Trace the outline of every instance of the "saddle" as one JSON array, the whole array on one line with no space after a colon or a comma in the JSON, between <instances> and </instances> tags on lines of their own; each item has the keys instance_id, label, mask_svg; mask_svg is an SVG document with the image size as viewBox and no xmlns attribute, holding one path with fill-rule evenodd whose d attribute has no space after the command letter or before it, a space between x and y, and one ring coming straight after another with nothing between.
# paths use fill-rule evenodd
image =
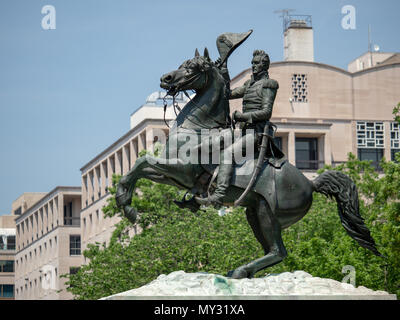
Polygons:
<instances>
[{"instance_id":1,"label":"saddle","mask_svg":"<svg viewBox=\"0 0 400 320\"><path fill-rule=\"evenodd\" d=\"M275 171L280 170L287 161L287 159L282 152L273 142L274 141L270 139L264 161L263 166L253 187L252 190L264 197L271 208L275 208L276 204L275 193ZM212 193L216 187L215 179L218 174L218 164L202 164L204 171L199 174L196 180L195 186L190 191L190 193L195 194L206 195ZM231 185L240 188L245 189L249 183L259 155L257 153L254 158L240 164L235 163L231 180ZM192 212L196 212L200 209L200 205L195 201L194 196L187 200L186 197L188 191L180 202L176 200L174 202L179 208L189 208ZM267 186L263 183L258 184L258 180L269 181L271 182ZM259 179L262 175L263 179Z\"/></svg>"}]
</instances>

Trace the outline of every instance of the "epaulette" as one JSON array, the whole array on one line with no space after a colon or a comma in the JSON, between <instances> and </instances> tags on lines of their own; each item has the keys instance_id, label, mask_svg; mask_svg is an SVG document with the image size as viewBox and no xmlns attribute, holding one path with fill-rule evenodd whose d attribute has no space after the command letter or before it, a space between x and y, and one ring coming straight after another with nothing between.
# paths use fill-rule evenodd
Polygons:
<instances>
[{"instance_id":1,"label":"epaulette","mask_svg":"<svg viewBox=\"0 0 400 320\"><path fill-rule=\"evenodd\" d=\"M278 89L279 87L279 85L277 81L273 79L265 79L263 85L264 88Z\"/></svg>"}]
</instances>

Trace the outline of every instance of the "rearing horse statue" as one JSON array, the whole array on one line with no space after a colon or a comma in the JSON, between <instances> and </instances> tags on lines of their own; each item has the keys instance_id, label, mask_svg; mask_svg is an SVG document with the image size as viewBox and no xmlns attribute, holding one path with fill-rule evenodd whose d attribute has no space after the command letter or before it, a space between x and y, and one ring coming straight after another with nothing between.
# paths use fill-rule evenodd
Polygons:
<instances>
[{"instance_id":1,"label":"rearing horse statue","mask_svg":"<svg viewBox=\"0 0 400 320\"><path fill-rule=\"evenodd\" d=\"M137 181L142 178L150 179L155 182L172 185L191 192L194 196L203 197L207 192L209 183L218 164L191 163L180 157L180 150L186 142L188 135L201 144L205 136L200 137L200 132L204 129L218 129L222 132L230 129L229 105L226 82L217 64L211 61L208 50L201 56L196 49L195 57L186 61L176 70L161 76L161 86L173 95L180 91L194 90L196 94L183 108L176 118L175 125L171 128L162 157L146 155L137 159L132 169L122 177L117 187L116 198L117 205L132 223L136 222L137 212L131 205L132 195ZM370 233L359 212L358 192L354 183L347 175L337 171L326 171L310 182L298 169L286 161L280 167L272 166L266 160L254 184L241 203L246 209L246 217L256 238L263 248L266 255L227 273L231 278L251 278L257 272L280 262L288 255L280 232L304 217L311 207L313 191L336 199L341 222L347 233L363 247L370 250L376 255L381 256ZM249 183L251 174L241 175L237 172L245 166L254 166L255 159L248 159L244 164L235 166L230 186L227 190L223 205L231 206L241 195ZM194 212L200 207L193 198L187 204ZM205 138L213 139L212 135Z\"/></svg>"}]
</instances>

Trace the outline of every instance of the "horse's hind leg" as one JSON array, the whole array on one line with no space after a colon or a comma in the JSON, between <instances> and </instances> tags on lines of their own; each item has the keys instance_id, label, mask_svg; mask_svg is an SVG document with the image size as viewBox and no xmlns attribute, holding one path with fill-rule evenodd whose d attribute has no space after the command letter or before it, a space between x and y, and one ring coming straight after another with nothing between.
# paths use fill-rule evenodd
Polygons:
<instances>
[{"instance_id":1,"label":"horse's hind leg","mask_svg":"<svg viewBox=\"0 0 400 320\"><path fill-rule=\"evenodd\" d=\"M267 242L266 242L261 230L259 220L256 209L252 207L247 207L246 212L246 217L249 224L257 240L262 246L264 250L265 254L268 254L269 248L269 246Z\"/></svg>"},{"instance_id":2,"label":"horse's hind leg","mask_svg":"<svg viewBox=\"0 0 400 320\"><path fill-rule=\"evenodd\" d=\"M282 240L281 233L281 227L278 221L277 221L265 200L260 200L256 208L255 213L258 220L253 220L250 224L257 239L263 247L266 255L234 270L232 274L232 278L249 278L253 277L255 273L266 268L274 265L282 261L286 257L287 253Z\"/></svg>"}]
</instances>

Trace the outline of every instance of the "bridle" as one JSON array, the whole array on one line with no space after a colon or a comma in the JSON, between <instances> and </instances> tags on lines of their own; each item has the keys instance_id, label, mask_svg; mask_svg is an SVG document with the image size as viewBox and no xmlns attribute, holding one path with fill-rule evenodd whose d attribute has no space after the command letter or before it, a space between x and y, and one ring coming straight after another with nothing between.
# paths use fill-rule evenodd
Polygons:
<instances>
[{"instance_id":1,"label":"bridle","mask_svg":"<svg viewBox=\"0 0 400 320\"><path fill-rule=\"evenodd\" d=\"M231 126L231 121L229 121L229 114L226 118L226 122L222 123L211 117L203 110L201 108L196 102L194 102L186 91L187 90L181 90L179 89L197 80L202 75L199 73L190 78L186 81L177 87L173 87L173 90L169 89L163 99L164 115L164 121L166 125L170 128L168 124L165 119L166 111L168 104L166 100L167 96L171 96L173 101L172 105L173 105L175 115L178 116L177 109L180 113L182 111L175 99L179 91L182 91L189 100L195 105L196 109L202 112L205 117L217 123L219 127L227 128ZM186 119L195 125L205 129L210 129L210 128L202 124L192 120L188 116ZM204 84L208 84L208 79L209 77L207 72L205 72L205 79Z\"/></svg>"}]
</instances>

